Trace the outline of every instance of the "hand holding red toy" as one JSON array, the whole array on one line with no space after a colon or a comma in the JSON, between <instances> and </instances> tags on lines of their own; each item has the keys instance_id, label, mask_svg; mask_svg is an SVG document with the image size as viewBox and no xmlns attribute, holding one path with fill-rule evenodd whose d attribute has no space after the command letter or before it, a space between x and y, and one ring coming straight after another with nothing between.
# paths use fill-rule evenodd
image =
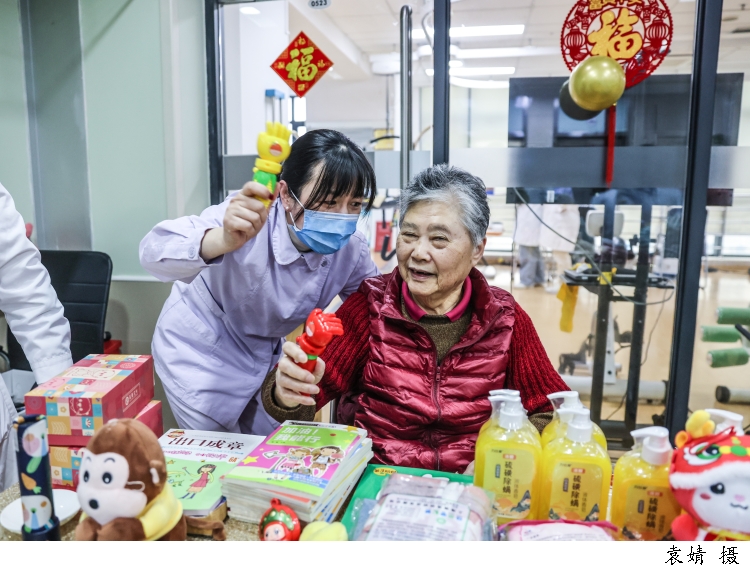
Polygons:
<instances>
[{"instance_id":1,"label":"hand holding red toy","mask_svg":"<svg viewBox=\"0 0 750 571\"><path fill-rule=\"evenodd\" d=\"M280 360L276 373L276 384L274 396L276 402L287 408L292 408L300 404L307 406L316 404L309 394L320 392L315 386L322 378L324 369L322 361L320 367L318 358L324 351L335 335L342 335L344 331L341 321L333 314L326 314L320 309L316 309L311 312L305 324L305 332L296 339L296 345L290 342L284 344L283 351L287 359Z\"/></svg>"},{"instance_id":2,"label":"hand holding red toy","mask_svg":"<svg viewBox=\"0 0 750 571\"><path fill-rule=\"evenodd\" d=\"M313 372L315 368L317 357L321 355L334 336L342 335L344 331L341 321L333 314L326 314L320 309L314 309L308 317L303 335L297 337L296 342L305 352L308 356L308 362L299 365L308 371Z\"/></svg>"}]
</instances>

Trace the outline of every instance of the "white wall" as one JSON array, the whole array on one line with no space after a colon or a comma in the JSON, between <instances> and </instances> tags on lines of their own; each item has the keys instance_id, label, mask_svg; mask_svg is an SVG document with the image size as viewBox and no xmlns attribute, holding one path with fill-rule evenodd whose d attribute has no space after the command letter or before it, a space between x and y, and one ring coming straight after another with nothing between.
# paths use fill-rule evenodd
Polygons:
<instances>
[{"instance_id":1,"label":"white wall","mask_svg":"<svg viewBox=\"0 0 750 571\"><path fill-rule=\"evenodd\" d=\"M386 127L386 76L372 76L368 79L359 81L349 81L333 79L329 73L316 84L307 96L307 129L328 128L339 130L348 134L356 132L369 133L367 141L372 137L373 129L382 129ZM400 120L391 109L391 127ZM391 86L391 99L393 96L393 87ZM356 137L352 137L359 143Z\"/></svg>"},{"instance_id":2,"label":"white wall","mask_svg":"<svg viewBox=\"0 0 750 571\"><path fill-rule=\"evenodd\" d=\"M80 0L91 212L94 249L106 252L113 258L115 279L149 279L138 260L138 245L145 234L157 223L167 218L198 213L209 204L203 4L200 0Z\"/></svg>"},{"instance_id":3,"label":"white wall","mask_svg":"<svg viewBox=\"0 0 750 571\"><path fill-rule=\"evenodd\" d=\"M225 58L227 137L227 155L256 154L256 145L258 134L266 129L265 122L271 118L266 111L265 89L276 89L289 96L292 92L270 66L291 41L288 30L288 6L286 1L270 1L251 5L261 14L241 14L241 5L225 5L223 9L225 28ZM287 105L282 105L283 114Z\"/></svg>"},{"instance_id":4,"label":"white wall","mask_svg":"<svg viewBox=\"0 0 750 571\"><path fill-rule=\"evenodd\" d=\"M396 132L400 121L394 93L397 83L393 77L374 75L367 79L356 81L347 81L325 76L315 86L307 97L307 129L327 128L341 131L361 146L366 146L373 137L375 129L385 129L387 124L386 102L390 105L390 128Z\"/></svg>"},{"instance_id":5,"label":"white wall","mask_svg":"<svg viewBox=\"0 0 750 571\"><path fill-rule=\"evenodd\" d=\"M28 117L25 87L22 36L18 0L0 0L0 182L10 193L14 200L16 207L26 222L34 222L34 212L29 144Z\"/></svg>"}]
</instances>

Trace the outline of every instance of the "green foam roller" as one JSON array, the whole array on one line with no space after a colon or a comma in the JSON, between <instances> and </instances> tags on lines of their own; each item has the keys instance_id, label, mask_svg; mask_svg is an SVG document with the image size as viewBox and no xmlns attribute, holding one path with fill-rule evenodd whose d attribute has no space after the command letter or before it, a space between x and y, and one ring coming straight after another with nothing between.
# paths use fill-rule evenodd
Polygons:
<instances>
[{"instance_id":1,"label":"green foam roller","mask_svg":"<svg viewBox=\"0 0 750 571\"><path fill-rule=\"evenodd\" d=\"M734 348L732 349L713 350L708 352L707 357L710 367L715 368L737 366L747 364L750 360L750 356L745 348Z\"/></svg>"},{"instance_id":2,"label":"green foam roller","mask_svg":"<svg viewBox=\"0 0 750 571\"><path fill-rule=\"evenodd\" d=\"M702 341L707 342L732 343L740 340L740 335L734 326L702 326Z\"/></svg>"},{"instance_id":3,"label":"green foam roller","mask_svg":"<svg viewBox=\"0 0 750 571\"><path fill-rule=\"evenodd\" d=\"M738 324L750 326L750 308L720 307L717 310L717 323L720 324L731 325Z\"/></svg>"}]
</instances>

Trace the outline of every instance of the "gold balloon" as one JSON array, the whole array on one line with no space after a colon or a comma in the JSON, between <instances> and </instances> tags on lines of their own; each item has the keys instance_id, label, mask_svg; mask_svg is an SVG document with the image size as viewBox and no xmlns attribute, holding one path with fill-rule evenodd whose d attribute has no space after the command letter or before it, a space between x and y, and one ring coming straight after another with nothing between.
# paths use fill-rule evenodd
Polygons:
<instances>
[{"instance_id":1,"label":"gold balloon","mask_svg":"<svg viewBox=\"0 0 750 571\"><path fill-rule=\"evenodd\" d=\"M626 83L625 71L617 61L609 57L603 56L592 56L579 63L573 71L569 81L569 91L572 99L580 107L589 111L600 111L609 107L616 103L623 94Z\"/></svg>"}]
</instances>

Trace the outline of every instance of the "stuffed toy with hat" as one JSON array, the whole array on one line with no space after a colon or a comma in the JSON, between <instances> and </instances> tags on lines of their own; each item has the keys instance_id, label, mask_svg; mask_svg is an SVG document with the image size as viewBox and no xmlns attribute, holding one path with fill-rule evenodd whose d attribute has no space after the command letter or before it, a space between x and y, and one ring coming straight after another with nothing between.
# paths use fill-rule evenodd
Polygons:
<instances>
[{"instance_id":1,"label":"stuffed toy with hat","mask_svg":"<svg viewBox=\"0 0 750 571\"><path fill-rule=\"evenodd\" d=\"M274 498L271 502L271 506L263 515L259 523L259 537L261 541L295 541L299 540L301 532L301 525L297 515L292 509L282 504L279 499Z\"/></svg>"},{"instance_id":2,"label":"stuffed toy with hat","mask_svg":"<svg viewBox=\"0 0 750 571\"><path fill-rule=\"evenodd\" d=\"M151 540L186 540L188 522L192 527L214 530L214 539L225 539L223 522L209 522L199 518L185 518L181 503L175 496L167 480L165 456L154 433L143 423L134 419L115 419L106 424L91 438L82 455L77 492L83 512L74 537L80 541L94 541L117 540L128 541Z\"/></svg>"},{"instance_id":3,"label":"stuffed toy with hat","mask_svg":"<svg viewBox=\"0 0 750 571\"><path fill-rule=\"evenodd\" d=\"M670 472L670 485L675 497L686 512L676 518L672 524L674 539L688 541L750 540L750 437L731 427L713 435L715 425L706 411L695 411L688 420L685 431L678 433L675 440L678 448L673 456Z\"/></svg>"}]
</instances>

